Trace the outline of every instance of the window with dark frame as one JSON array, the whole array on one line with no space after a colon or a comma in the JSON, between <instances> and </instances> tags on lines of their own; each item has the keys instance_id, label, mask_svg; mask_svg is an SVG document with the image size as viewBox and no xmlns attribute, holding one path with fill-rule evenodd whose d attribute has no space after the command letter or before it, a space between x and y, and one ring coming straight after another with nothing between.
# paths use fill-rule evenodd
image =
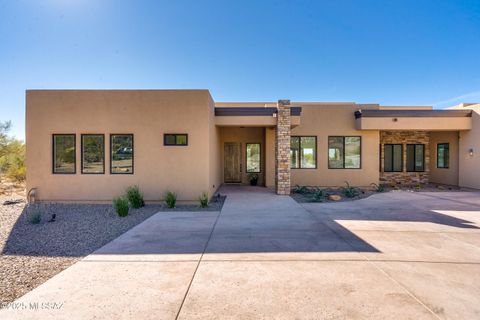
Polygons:
<instances>
[{"instance_id":1,"label":"window with dark frame","mask_svg":"<svg viewBox=\"0 0 480 320\"><path fill-rule=\"evenodd\" d=\"M260 173L261 171L261 144L259 143L247 143L246 146L246 172L249 173Z\"/></svg>"},{"instance_id":2,"label":"window with dark frame","mask_svg":"<svg viewBox=\"0 0 480 320\"><path fill-rule=\"evenodd\" d=\"M317 169L317 163L316 159L317 153L317 136L292 136L291 139L290 156L291 154L291 169Z\"/></svg>"},{"instance_id":3,"label":"window with dark frame","mask_svg":"<svg viewBox=\"0 0 480 320\"><path fill-rule=\"evenodd\" d=\"M449 167L449 143L439 143L441 144L437 144L437 168L446 169L450 168Z\"/></svg>"},{"instance_id":4,"label":"window with dark frame","mask_svg":"<svg viewBox=\"0 0 480 320\"><path fill-rule=\"evenodd\" d=\"M167 146L187 146L188 144L188 134L164 134L164 145Z\"/></svg>"},{"instance_id":5,"label":"window with dark frame","mask_svg":"<svg viewBox=\"0 0 480 320\"><path fill-rule=\"evenodd\" d=\"M105 147L104 134L81 134L81 174L105 174Z\"/></svg>"},{"instance_id":6,"label":"window with dark frame","mask_svg":"<svg viewBox=\"0 0 480 320\"><path fill-rule=\"evenodd\" d=\"M52 170L53 174L76 174L76 134L53 134L52 137Z\"/></svg>"},{"instance_id":7,"label":"window with dark frame","mask_svg":"<svg viewBox=\"0 0 480 320\"><path fill-rule=\"evenodd\" d=\"M403 172L403 144L384 144L384 172Z\"/></svg>"},{"instance_id":8,"label":"window with dark frame","mask_svg":"<svg viewBox=\"0 0 480 320\"><path fill-rule=\"evenodd\" d=\"M361 136L328 136L328 169L361 169Z\"/></svg>"},{"instance_id":9,"label":"window with dark frame","mask_svg":"<svg viewBox=\"0 0 480 320\"><path fill-rule=\"evenodd\" d=\"M407 172L424 172L425 170L424 157L425 145L423 144L407 144L406 165Z\"/></svg>"},{"instance_id":10,"label":"window with dark frame","mask_svg":"<svg viewBox=\"0 0 480 320\"><path fill-rule=\"evenodd\" d=\"M113 174L133 174L134 170L134 153L133 134L110 134L110 173Z\"/></svg>"}]
</instances>

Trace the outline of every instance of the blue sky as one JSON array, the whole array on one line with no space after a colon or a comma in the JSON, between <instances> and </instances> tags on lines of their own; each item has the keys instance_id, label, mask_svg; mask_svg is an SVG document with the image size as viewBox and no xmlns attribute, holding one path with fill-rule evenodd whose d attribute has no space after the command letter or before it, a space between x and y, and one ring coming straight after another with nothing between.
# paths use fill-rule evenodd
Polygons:
<instances>
[{"instance_id":1,"label":"blue sky","mask_svg":"<svg viewBox=\"0 0 480 320\"><path fill-rule=\"evenodd\" d=\"M300 101L350 101L391 105L433 105L440 108L463 102L480 102L480 1L360 1L283 1L249 0L235 1L48 0L26 1L0 0L0 121L13 120L13 132L18 138L24 138L24 97L26 89L63 88L149 89L154 88L208 88L216 101L273 101L284 98Z\"/></svg>"}]
</instances>

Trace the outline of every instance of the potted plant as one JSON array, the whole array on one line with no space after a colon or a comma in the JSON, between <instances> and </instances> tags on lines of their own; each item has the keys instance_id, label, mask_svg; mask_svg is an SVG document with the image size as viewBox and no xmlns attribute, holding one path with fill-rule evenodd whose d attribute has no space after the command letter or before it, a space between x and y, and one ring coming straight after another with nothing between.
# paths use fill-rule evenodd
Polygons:
<instances>
[{"instance_id":1,"label":"potted plant","mask_svg":"<svg viewBox=\"0 0 480 320\"><path fill-rule=\"evenodd\" d=\"M250 173L248 176L250 183L251 186L256 186L258 182L258 174L254 173Z\"/></svg>"}]
</instances>

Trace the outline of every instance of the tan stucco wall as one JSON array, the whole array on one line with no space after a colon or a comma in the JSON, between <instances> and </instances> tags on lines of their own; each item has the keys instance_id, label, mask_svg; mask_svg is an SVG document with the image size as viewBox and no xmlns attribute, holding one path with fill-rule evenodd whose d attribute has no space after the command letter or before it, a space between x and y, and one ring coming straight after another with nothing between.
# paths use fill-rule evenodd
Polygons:
<instances>
[{"instance_id":1,"label":"tan stucco wall","mask_svg":"<svg viewBox=\"0 0 480 320\"><path fill-rule=\"evenodd\" d=\"M480 105L474 105L466 108L473 110L472 117L472 130L468 131L460 131L459 150L459 186L480 189ZM469 155L469 148L473 148L474 152L473 156Z\"/></svg>"},{"instance_id":2,"label":"tan stucco wall","mask_svg":"<svg viewBox=\"0 0 480 320\"><path fill-rule=\"evenodd\" d=\"M471 129L472 123L470 117L364 117L356 119L356 128L360 130L413 130L434 131L432 130L440 131L467 130Z\"/></svg>"},{"instance_id":3,"label":"tan stucco wall","mask_svg":"<svg viewBox=\"0 0 480 320\"><path fill-rule=\"evenodd\" d=\"M358 110L358 105L352 104L335 104L331 105L321 104L317 105L309 104L302 106L302 117L300 125L292 129L292 135L310 135L317 136L317 169L291 169L291 180L292 186L297 185L326 186L343 186L346 180L352 185L361 186L367 186L373 183L378 183L379 179L379 131L356 131L355 124L354 111ZM328 136L362 136L361 146L362 150L361 157L361 169L328 169Z\"/></svg>"},{"instance_id":4,"label":"tan stucco wall","mask_svg":"<svg viewBox=\"0 0 480 320\"><path fill-rule=\"evenodd\" d=\"M115 196L121 195L127 186L138 184L144 193L146 200L159 200L167 189L177 192L179 200L196 200L202 191L213 191L212 184L218 185L218 175L209 164L214 154L215 138L209 139L209 134L213 125L212 113L213 104L208 90L75 90L26 91L27 189L37 187L39 200L92 200L109 201ZM111 175L109 166L110 158L109 135L113 133L134 133L134 175ZM81 174L80 149L80 134L93 133L105 134L105 174L95 175ZM76 133L76 163L77 173L73 175L52 174L52 137L53 133ZM163 147L163 133L188 133L189 145L185 147Z\"/></svg>"},{"instance_id":5,"label":"tan stucco wall","mask_svg":"<svg viewBox=\"0 0 480 320\"><path fill-rule=\"evenodd\" d=\"M429 178L430 182L458 186L459 168L459 155L458 151L459 139L459 131L455 131L451 132L430 132L430 176ZM449 168L437 168L437 145L441 143L449 143Z\"/></svg>"},{"instance_id":6,"label":"tan stucco wall","mask_svg":"<svg viewBox=\"0 0 480 320\"><path fill-rule=\"evenodd\" d=\"M224 142L240 142L242 145L241 149L242 159L242 184L249 184L248 174L246 171L246 143L261 143L261 172L257 175L259 175L258 185L263 185L265 180L264 178L265 170L265 127L220 127L221 137L221 143L220 147L221 159L221 179L223 182L224 164Z\"/></svg>"},{"instance_id":7,"label":"tan stucco wall","mask_svg":"<svg viewBox=\"0 0 480 320\"><path fill-rule=\"evenodd\" d=\"M220 186L222 182L222 169L221 165L222 161L221 154L221 128L216 125L215 120L215 105L213 99L209 96L209 129L210 133L209 154L209 197L211 198Z\"/></svg>"}]
</instances>

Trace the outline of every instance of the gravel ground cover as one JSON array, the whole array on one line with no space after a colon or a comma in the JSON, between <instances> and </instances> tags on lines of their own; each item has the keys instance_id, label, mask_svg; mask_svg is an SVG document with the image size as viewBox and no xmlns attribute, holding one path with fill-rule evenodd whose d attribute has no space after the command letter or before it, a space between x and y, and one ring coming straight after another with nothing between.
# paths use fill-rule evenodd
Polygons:
<instances>
[{"instance_id":1,"label":"gravel ground cover","mask_svg":"<svg viewBox=\"0 0 480 320\"><path fill-rule=\"evenodd\" d=\"M225 197L221 197L211 202L208 208L200 208L196 205L179 205L173 209L169 209L162 205L148 205L139 209L130 209L129 216L121 218L116 214L111 205L95 204L36 204L27 209L25 202L8 205L2 205L5 200L15 200L11 197L0 197L0 306L13 301L71 265L80 259L106 244L131 228L159 211L216 211L221 210ZM32 213L32 209L38 210L41 214L41 222L37 224L29 223L29 217ZM56 214L56 222L48 222L53 213Z\"/></svg>"}]
</instances>

